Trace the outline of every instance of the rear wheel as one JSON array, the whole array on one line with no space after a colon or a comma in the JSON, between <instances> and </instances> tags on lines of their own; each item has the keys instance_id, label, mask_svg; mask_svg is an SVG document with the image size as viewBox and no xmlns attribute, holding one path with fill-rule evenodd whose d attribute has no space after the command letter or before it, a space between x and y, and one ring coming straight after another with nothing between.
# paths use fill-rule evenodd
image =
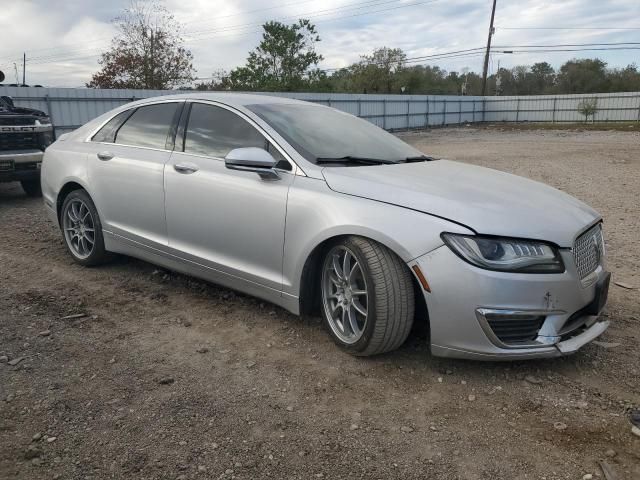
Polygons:
<instances>
[{"instance_id":1,"label":"rear wheel","mask_svg":"<svg viewBox=\"0 0 640 480\"><path fill-rule=\"evenodd\" d=\"M35 179L31 180L23 180L20 182L23 189L28 196L33 197L40 197L42 194L41 188L40 179Z\"/></svg>"},{"instance_id":2,"label":"rear wheel","mask_svg":"<svg viewBox=\"0 0 640 480\"><path fill-rule=\"evenodd\" d=\"M363 356L373 355L397 349L405 341L412 327L414 315L414 293L411 275L406 266L395 254L385 247L371 240L360 237L349 237L334 244L327 253L324 259L321 275L322 314L325 324L336 343L351 354Z\"/></svg>"},{"instance_id":3,"label":"rear wheel","mask_svg":"<svg viewBox=\"0 0 640 480\"><path fill-rule=\"evenodd\" d=\"M76 262L85 266L91 266L100 264L109 260L110 256L105 249L101 223L95 206L89 195L83 190L74 190L65 198L61 211L61 226L66 247Z\"/></svg>"}]
</instances>

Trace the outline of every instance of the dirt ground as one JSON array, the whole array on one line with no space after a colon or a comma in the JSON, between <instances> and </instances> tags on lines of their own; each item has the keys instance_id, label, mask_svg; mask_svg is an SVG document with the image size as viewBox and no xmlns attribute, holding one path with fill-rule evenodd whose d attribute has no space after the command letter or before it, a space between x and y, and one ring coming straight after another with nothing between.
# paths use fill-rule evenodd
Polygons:
<instances>
[{"instance_id":1,"label":"dirt ground","mask_svg":"<svg viewBox=\"0 0 640 480\"><path fill-rule=\"evenodd\" d=\"M581 479L587 474L605 479L597 461L605 460L622 479L640 479L640 438L632 435L627 410L640 404L640 132L505 131L467 127L401 135L427 153L512 172L551 184L591 204L603 214L612 279L636 288L628 289L612 284L608 314L613 325L601 339L608 344L587 346L575 356L553 360L510 363L485 363L432 358L423 335L415 334L399 351L374 358L354 358L337 350L316 318L298 318L264 302L123 257L108 266L88 269L75 265L64 249L59 231L45 219L41 200L25 198L18 185L0 184L0 357L0 404L0 478L32 479L250 479L263 478L286 479ZM16 366L6 362L24 357Z\"/></svg>"}]
</instances>

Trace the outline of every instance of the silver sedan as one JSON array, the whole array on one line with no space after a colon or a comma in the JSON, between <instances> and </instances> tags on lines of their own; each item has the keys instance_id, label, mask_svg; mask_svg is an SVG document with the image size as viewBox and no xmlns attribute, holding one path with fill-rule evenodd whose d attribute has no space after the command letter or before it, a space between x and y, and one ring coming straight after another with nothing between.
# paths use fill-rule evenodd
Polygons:
<instances>
[{"instance_id":1,"label":"silver sedan","mask_svg":"<svg viewBox=\"0 0 640 480\"><path fill-rule=\"evenodd\" d=\"M397 349L407 338L414 323L427 324L433 355L481 359L516 359L559 356L573 352L602 333L609 324L599 316L606 302L610 275L605 271L602 219L593 209L570 196L543 184L494 170L428 157L373 124L332 108L289 99L257 95L196 93L148 99L124 105L59 138L45 153L41 177L45 207L61 230L68 251L79 264L91 266L106 262L115 253L129 255L263 298L297 314L320 312L330 335L341 348L355 355L373 355Z\"/></svg>"}]
</instances>

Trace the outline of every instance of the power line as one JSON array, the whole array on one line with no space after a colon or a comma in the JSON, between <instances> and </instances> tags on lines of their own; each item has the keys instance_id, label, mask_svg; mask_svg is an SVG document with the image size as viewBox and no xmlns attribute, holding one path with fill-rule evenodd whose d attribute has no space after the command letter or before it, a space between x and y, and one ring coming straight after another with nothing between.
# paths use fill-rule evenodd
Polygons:
<instances>
[{"instance_id":1,"label":"power line","mask_svg":"<svg viewBox=\"0 0 640 480\"><path fill-rule=\"evenodd\" d=\"M640 30L640 27L496 27L497 29L504 30Z\"/></svg>"},{"instance_id":2,"label":"power line","mask_svg":"<svg viewBox=\"0 0 640 480\"><path fill-rule=\"evenodd\" d=\"M426 4L434 3L440 0L427 0L425 1L417 2L376 10L369 10L364 12L347 15L341 15L340 17L321 20L313 23L324 23L355 17L369 15L384 12ZM60 53L59 55L52 55L48 57L41 58L33 63L37 64L54 63L61 57L66 61L76 59L87 58L86 55L75 57ZM255 33L262 32L262 29L255 29L250 31L223 35L210 35L206 37L200 37L185 41L185 43L193 43L205 40L209 38L218 37L232 36L249 35ZM321 16L342 13L339 11L325 13L312 16ZM74 50L78 53L84 53L88 50ZM308 17L313 15L301 14L301 16ZM368 8L372 5L365 6L357 8ZM372 0L367 1L362 3L372 3ZM88 57L98 56L101 54L95 54ZM388 1L382 3L393 3ZM295 17L286 17L290 19ZM381 0L373 0L379 2ZM326 11L322 9L320 12Z\"/></svg>"}]
</instances>

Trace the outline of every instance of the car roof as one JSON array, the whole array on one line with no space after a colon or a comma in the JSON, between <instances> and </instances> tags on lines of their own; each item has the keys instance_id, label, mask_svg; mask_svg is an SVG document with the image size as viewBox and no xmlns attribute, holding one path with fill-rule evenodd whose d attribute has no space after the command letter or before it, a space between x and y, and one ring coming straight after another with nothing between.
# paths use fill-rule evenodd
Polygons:
<instances>
[{"instance_id":1,"label":"car roof","mask_svg":"<svg viewBox=\"0 0 640 480\"><path fill-rule=\"evenodd\" d=\"M308 105L310 103L290 98L270 95L247 93L217 92L202 92L194 91L194 92L145 98L136 103L147 103L151 101L166 100L203 100L216 101L231 106L243 106L255 104L303 104Z\"/></svg>"}]
</instances>

